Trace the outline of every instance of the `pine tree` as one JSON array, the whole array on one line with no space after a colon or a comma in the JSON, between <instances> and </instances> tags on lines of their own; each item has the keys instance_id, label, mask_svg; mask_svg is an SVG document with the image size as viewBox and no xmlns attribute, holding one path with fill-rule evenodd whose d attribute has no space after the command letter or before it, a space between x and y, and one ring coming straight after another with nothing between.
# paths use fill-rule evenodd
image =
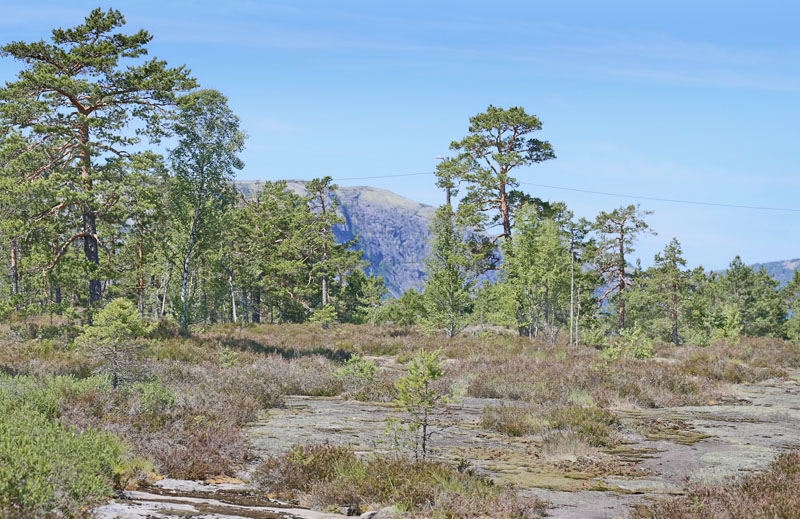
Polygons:
<instances>
[{"instance_id":1,"label":"pine tree","mask_svg":"<svg viewBox=\"0 0 800 519\"><path fill-rule=\"evenodd\" d=\"M782 293L786 306L789 308L791 315L786 324L786 334L789 339L795 342L800 342L800 271L794 270L793 277L783 288Z\"/></svg>"},{"instance_id":2,"label":"pine tree","mask_svg":"<svg viewBox=\"0 0 800 519\"><path fill-rule=\"evenodd\" d=\"M633 245L640 235L646 232L654 233L644 220L644 216L650 215L651 211L641 211L638 205L630 205L626 207L621 207L609 212L600 212L595 221L593 227L597 237L597 254L594 260L597 266L598 271L604 278L607 288L601 297L601 301L606 299L611 293L615 292L618 308L618 325L620 332L625 326L625 291L630 283L630 278L627 272L627 256L633 252Z\"/></svg>"},{"instance_id":3,"label":"pine tree","mask_svg":"<svg viewBox=\"0 0 800 519\"><path fill-rule=\"evenodd\" d=\"M112 9L105 12L95 8L83 23L73 28L52 30L51 43L43 41L31 43L15 42L2 46L2 53L26 64L15 81L7 83L0 93L0 117L7 125L17 129L48 150L47 177L49 205L33 217L38 219L66 217L72 219L68 231L54 246L51 265L57 264L76 240L82 240L88 281L88 304L93 305L100 301L102 287L100 277L100 248L110 254L103 232L108 230L110 210L119 200L118 186L141 135L156 141L164 134L163 117L174 104L175 92L193 88L196 84L183 67L169 68L164 61L154 59L123 66L122 60L138 59L145 55L151 36L143 30L129 36L115 31L126 23L121 13ZM137 126L136 136L127 130Z\"/></svg>"},{"instance_id":4,"label":"pine tree","mask_svg":"<svg viewBox=\"0 0 800 519\"><path fill-rule=\"evenodd\" d=\"M674 345L678 347L679 341L678 331L689 288L689 278L688 273L685 269L686 261L682 256L681 246L677 239L673 238L663 251L655 255L655 263L646 285L647 289L651 292L653 301L669 321L670 325L670 337Z\"/></svg>"},{"instance_id":5,"label":"pine tree","mask_svg":"<svg viewBox=\"0 0 800 519\"><path fill-rule=\"evenodd\" d=\"M513 199L521 194L515 190L519 183L512 173L516 169L555 158L552 146L547 142L529 136L542 129L542 122L534 115L528 115L522 107L501 108L490 105L484 113L480 113L470 118L469 135L459 141L451 142L450 149L460 152L457 158L458 164L448 161L436 170L440 185L446 187L461 183L466 184L466 194L458 208L462 215L480 217L471 221L484 229L500 224L502 228L502 235L506 240L511 239Z\"/></svg>"}]
</instances>

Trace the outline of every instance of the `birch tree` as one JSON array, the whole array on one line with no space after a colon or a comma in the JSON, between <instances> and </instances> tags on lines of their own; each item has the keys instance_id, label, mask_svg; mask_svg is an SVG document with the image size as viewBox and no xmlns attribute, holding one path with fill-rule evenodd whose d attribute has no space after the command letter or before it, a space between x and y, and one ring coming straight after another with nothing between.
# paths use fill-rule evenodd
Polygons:
<instances>
[{"instance_id":1,"label":"birch tree","mask_svg":"<svg viewBox=\"0 0 800 519\"><path fill-rule=\"evenodd\" d=\"M476 258L470 248L470 243L467 236L467 230L459 225L449 204L438 208L430 224L431 235L430 251L425 263L425 283L423 291L426 313L425 320L429 326L445 329L448 338L453 338L467 322L467 310L472 304L473 289L477 278L476 267Z\"/></svg>"},{"instance_id":2,"label":"birch tree","mask_svg":"<svg viewBox=\"0 0 800 519\"><path fill-rule=\"evenodd\" d=\"M229 109L225 96L214 90L202 90L182 96L179 101L180 112L173 128L179 139L177 146L171 150L169 158L171 168L175 178L171 194L173 206L183 221L184 244L182 248L180 299L180 327L185 332L189 322L189 303L188 284L190 271L198 245L202 248L218 247L220 242L219 233L225 233L223 227L218 227L219 220L234 201L231 184L236 170L244 166L238 155L244 148L245 135L239 128L239 118ZM233 281L231 277L231 289L233 292Z\"/></svg>"}]
</instances>

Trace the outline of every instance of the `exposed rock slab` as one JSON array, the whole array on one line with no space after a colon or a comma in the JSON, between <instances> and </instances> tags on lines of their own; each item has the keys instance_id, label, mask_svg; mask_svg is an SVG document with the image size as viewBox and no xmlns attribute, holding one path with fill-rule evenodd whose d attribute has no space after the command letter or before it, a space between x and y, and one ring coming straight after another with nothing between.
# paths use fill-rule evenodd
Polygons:
<instances>
[{"instance_id":1,"label":"exposed rock slab","mask_svg":"<svg viewBox=\"0 0 800 519\"><path fill-rule=\"evenodd\" d=\"M292 507L282 503L253 495L245 484L205 484L201 482L168 479L157 482L152 488L136 491L125 491L122 496L95 510L94 515L96 519L174 519L178 517L198 519L341 519L345 516Z\"/></svg>"},{"instance_id":2,"label":"exposed rock slab","mask_svg":"<svg viewBox=\"0 0 800 519\"><path fill-rule=\"evenodd\" d=\"M454 461L465 457L480 471L500 482L514 483L522 492L552 502L550 516L563 519L624 517L632 503L682 492L688 482L714 482L746 472L765 468L779 451L800 445L800 390L796 376L790 379L769 381L761 384L733 386L733 390L741 405L715 405L658 409L640 409L619 413L624 423L632 425L642 420L678 421L689 428L682 433L648 438L639 434L628 434L624 447L608 455L617 459L634 463L638 472L597 476L585 473L551 472L544 470L537 443L529 438L509 438L482 430L479 425L482 408L488 404L498 404L496 400L464 398L441 423L445 426L432 440L438 457ZM271 410L249 428L253 450L259 455L279 454L298 442L345 444L360 452L389 451L391 447L383 433L387 416L394 412L391 405L348 401L335 398L292 397L288 399L286 409Z\"/></svg>"}]
</instances>

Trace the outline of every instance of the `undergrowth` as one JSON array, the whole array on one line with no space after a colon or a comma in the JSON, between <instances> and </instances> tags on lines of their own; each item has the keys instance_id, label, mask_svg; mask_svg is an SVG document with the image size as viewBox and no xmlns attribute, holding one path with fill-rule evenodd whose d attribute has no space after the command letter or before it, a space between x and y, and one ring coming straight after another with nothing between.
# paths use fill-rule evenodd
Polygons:
<instances>
[{"instance_id":1,"label":"undergrowth","mask_svg":"<svg viewBox=\"0 0 800 519\"><path fill-rule=\"evenodd\" d=\"M323 444L319 445L298 445L282 455L270 457L262 461L255 472L254 481L264 491L276 494L283 499L308 501L317 508L326 509L348 508L358 513L386 506L394 506L411 517L442 518L471 518L488 517L501 519L541 517L544 507L541 501L518 497L511 489L495 485L489 480L466 469L459 470L446 464L429 461L411 461L405 458L374 456L359 457L347 447Z\"/></svg>"},{"instance_id":2,"label":"undergrowth","mask_svg":"<svg viewBox=\"0 0 800 519\"><path fill-rule=\"evenodd\" d=\"M694 485L686 495L666 501L642 505L629 515L629 519L718 519L722 518L743 519L787 519L800 517L800 453L793 451L779 455L767 470L715 485Z\"/></svg>"}]
</instances>

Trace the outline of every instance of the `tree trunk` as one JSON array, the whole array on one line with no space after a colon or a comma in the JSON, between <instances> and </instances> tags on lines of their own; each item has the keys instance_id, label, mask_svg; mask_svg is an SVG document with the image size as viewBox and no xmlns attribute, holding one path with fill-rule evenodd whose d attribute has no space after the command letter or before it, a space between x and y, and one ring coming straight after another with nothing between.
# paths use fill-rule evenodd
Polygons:
<instances>
[{"instance_id":1,"label":"tree trunk","mask_svg":"<svg viewBox=\"0 0 800 519\"><path fill-rule=\"evenodd\" d=\"M137 258L138 262L137 267L138 274L137 285L137 303L139 314L141 319L144 319L144 278L143 263L144 259L143 244L142 227L140 224L140 232L137 244Z\"/></svg>"},{"instance_id":2,"label":"tree trunk","mask_svg":"<svg viewBox=\"0 0 800 519\"><path fill-rule=\"evenodd\" d=\"M511 241L511 233L510 212L505 182L501 180L499 188L500 210L504 236L507 241Z\"/></svg>"},{"instance_id":3,"label":"tree trunk","mask_svg":"<svg viewBox=\"0 0 800 519\"><path fill-rule=\"evenodd\" d=\"M257 324L261 322L261 296L260 289L256 288L253 293L252 300L252 322Z\"/></svg>"},{"instance_id":4,"label":"tree trunk","mask_svg":"<svg viewBox=\"0 0 800 519\"><path fill-rule=\"evenodd\" d=\"M619 271L618 273L619 277L619 291L618 295L619 301L619 329L621 332L624 328L625 318L625 304L624 291L626 286L625 277L625 267L624 232L620 229L619 248L619 263L618 267Z\"/></svg>"},{"instance_id":5,"label":"tree trunk","mask_svg":"<svg viewBox=\"0 0 800 519\"><path fill-rule=\"evenodd\" d=\"M166 314L166 307L168 294L168 290L171 279L173 268L172 262L170 262L168 268L166 278L164 285L163 295L161 301L161 306L159 315L163 318Z\"/></svg>"},{"instance_id":6,"label":"tree trunk","mask_svg":"<svg viewBox=\"0 0 800 519\"><path fill-rule=\"evenodd\" d=\"M87 202L82 205L82 219L84 238L84 253L87 261L97 267L99 263L98 247L96 223L96 213ZM92 181L90 177L91 161L89 146L89 125L85 122L81 124L79 137L80 147L81 175L84 191L90 192L92 188ZM92 272L88 284L88 301L90 307L98 303L101 297L101 284L96 271ZM89 315L91 321L91 311Z\"/></svg>"},{"instance_id":7,"label":"tree trunk","mask_svg":"<svg viewBox=\"0 0 800 519\"><path fill-rule=\"evenodd\" d=\"M18 241L16 238L12 238L10 244L11 275L12 295L17 295L20 293L19 284L18 257Z\"/></svg>"},{"instance_id":8,"label":"tree trunk","mask_svg":"<svg viewBox=\"0 0 800 519\"><path fill-rule=\"evenodd\" d=\"M241 292L242 312L242 322L249 322L250 312L250 300L248 296L248 292L244 288Z\"/></svg>"},{"instance_id":9,"label":"tree trunk","mask_svg":"<svg viewBox=\"0 0 800 519\"><path fill-rule=\"evenodd\" d=\"M180 324L181 330L185 333L188 326L188 313L187 286L190 266L190 262L199 219L201 196L197 192L197 197L187 249L183 264L180 298L182 307Z\"/></svg>"},{"instance_id":10,"label":"tree trunk","mask_svg":"<svg viewBox=\"0 0 800 519\"><path fill-rule=\"evenodd\" d=\"M673 285L672 290L672 339L675 346L677 347L679 343L678 330L678 319L677 286Z\"/></svg>"},{"instance_id":11,"label":"tree trunk","mask_svg":"<svg viewBox=\"0 0 800 519\"><path fill-rule=\"evenodd\" d=\"M570 249L570 255L571 259L570 268L570 273L571 277L570 282L570 299L569 330L570 344L573 344L574 336L574 288L575 284L574 267L574 249L571 238Z\"/></svg>"},{"instance_id":12,"label":"tree trunk","mask_svg":"<svg viewBox=\"0 0 800 519\"><path fill-rule=\"evenodd\" d=\"M231 303L231 319L234 323L239 321L239 317L236 313L236 288L233 284L233 271L225 265L225 271L228 275L228 288L230 289Z\"/></svg>"},{"instance_id":13,"label":"tree trunk","mask_svg":"<svg viewBox=\"0 0 800 519\"><path fill-rule=\"evenodd\" d=\"M529 340L533 341L534 339L534 314L533 312L529 312L528 327L527 335L528 335Z\"/></svg>"},{"instance_id":14,"label":"tree trunk","mask_svg":"<svg viewBox=\"0 0 800 519\"><path fill-rule=\"evenodd\" d=\"M577 346L579 343L579 324L581 304L580 294L581 288L579 285L577 292L577 303L575 323L575 345Z\"/></svg>"}]
</instances>

